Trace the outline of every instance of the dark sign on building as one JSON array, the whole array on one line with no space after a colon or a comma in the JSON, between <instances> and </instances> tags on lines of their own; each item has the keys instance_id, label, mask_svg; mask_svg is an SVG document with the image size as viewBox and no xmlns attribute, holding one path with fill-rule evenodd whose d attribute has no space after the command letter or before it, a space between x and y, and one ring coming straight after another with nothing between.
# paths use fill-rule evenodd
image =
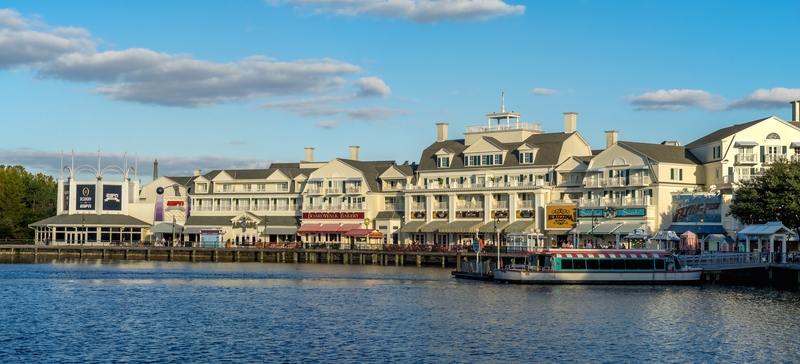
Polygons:
<instances>
[{"instance_id":1,"label":"dark sign on building","mask_svg":"<svg viewBox=\"0 0 800 364\"><path fill-rule=\"evenodd\" d=\"M77 193L76 206L76 210L95 210L95 185L77 185L76 188Z\"/></svg>"},{"instance_id":2,"label":"dark sign on building","mask_svg":"<svg viewBox=\"0 0 800 364\"><path fill-rule=\"evenodd\" d=\"M122 197L122 186L118 185L103 185L103 210L112 211L122 211L122 205L121 201Z\"/></svg>"}]
</instances>

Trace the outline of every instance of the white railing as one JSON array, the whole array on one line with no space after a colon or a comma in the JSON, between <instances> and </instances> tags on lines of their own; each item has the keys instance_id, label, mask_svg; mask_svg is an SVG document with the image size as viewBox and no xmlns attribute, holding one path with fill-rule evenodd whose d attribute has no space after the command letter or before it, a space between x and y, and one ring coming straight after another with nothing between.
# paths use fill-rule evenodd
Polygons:
<instances>
[{"instance_id":1,"label":"white railing","mask_svg":"<svg viewBox=\"0 0 800 364\"><path fill-rule=\"evenodd\" d=\"M492 124L488 123L483 125L469 126L466 127L466 133L475 133L497 131L522 130L526 130L530 131L541 132L542 128L541 124L532 123L524 122L519 122L505 123L501 122L498 124Z\"/></svg>"},{"instance_id":2,"label":"white railing","mask_svg":"<svg viewBox=\"0 0 800 364\"><path fill-rule=\"evenodd\" d=\"M643 197L626 197L614 198L606 197L587 199L589 198L581 198L578 203L580 207L605 207L610 206L614 207L627 206L651 206L651 197L647 196Z\"/></svg>"},{"instance_id":3,"label":"white railing","mask_svg":"<svg viewBox=\"0 0 800 364\"><path fill-rule=\"evenodd\" d=\"M492 209L507 209L509 205L508 201L494 201L492 204Z\"/></svg>"},{"instance_id":4,"label":"white railing","mask_svg":"<svg viewBox=\"0 0 800 364\"><path fill-rule=\"evenodd\" d=\"M781 160L787 160L787 156L784 154L765 154L764 157L764 164L769 164L774 163Z\"/></svg>"},{"instance_id":5,"label":"white railing","mask_svg":"<svg viewBox=\"0 0 800 364\"><path fill-rule=\"evenodd\" d=\"M630 177L630 181L629 185L649 185L651 184L651 180L649 176L637 176L635 175Z\"/></svg>"},{"instance_id":6,"label":"white railing","mask_svg":"<svg viewBox=\"0 0 800 364\"><path fill-rule=\"evenodd\" d=\"M384 211L403 211L405 208L405 204L403 203L385 203L384 206Z\"/></svg>"},{"instance_id":7,"label":"white railing","mask_svg":"<svg viewBox=\"0 0 800 364\"><path fill-rule=\"evenodd\" d=\"M430 182L426 185L409 185L404 188L407 190L432 189L465 189L488 188L498 188L521 187L539 187L549 185L551 185L542 179L537 179L534 181L528 181L520 182L516 181L502 182L496 182L488 181L484 183L473 183L467 182L463 183L453 182L440 184L438 182Z\"/></svg>"},{"instance_id":8,"label":"white railing","mask_svg":"<svg viewBox=\"0 0 800 364\"><path fill-rule=\"evenodd\" d=\"M237 211L248 211L250 207L248 206L250 205L237 205L235 209Z\"/></svg>"},{"instance_id":9,"label":"white railing","mask_svg":"<svg viewBox=\"0 0 800 364\"><path fill-rule=\"evenodd\" d=\"M214 211L231 211L231 205L220 205L215 207Z\"/></svg>"},{"instance_id":10,"label":"white railing","mask_svg":"<svg viewBox=\"0 0 800 364\"><path fill-rule=\"evenodd\" d=\"M413 210L424 210L426 207L424 202L412 202L410 208Z\"/></svg>"},{"instance_id":11,"label":"white railing","mask_svg":"<svg viewBox=\"0 0 800 364\"><path fill-rule=\"evenodd\" d=\"M448 203L446 202L434 202L432 207L434 211L435 210L448 210Z\"/></svg>"},{"instance_id":12,"label":"white railing","mask_svg":"<svg viewBox=\"0 0 800 364\"><path fill-rule=\"evenodd\" d=\"M516 205L518 207L516 208L528 209L533 208L533 202L535 202L531 200L528 200L524 201L518 201Z\"/></svg>"},{"instance_id":13,"label":"white railing","mask_svg":"<svg viewBox=\"0 0 800 364\"><path fill-rule=\"evenodd\" d=\"M770 262L774 257L765 253L753 252L751 253L717 253L693 255L679 255L678 258L681 264L685 266L708 268L734 267L739 266L745 267L754 265L756 266L763 265Z\"/></svg>"},{"instance_id":14,"label":"white railing","mask_svg":"<svg viewBox=\"0 0 800 364\"><path fill-rule=\"evenodd\" d=\"M482 202L460 202L456 204L456 208L459 210L466 210L483 209L484 207L484 203Z\"/></svg>"},{"instance_id":15,"label":"white railing","mask_svg":"<svg viewBox=\"0 0 800 364\"><path fill-rule=\"evenodd\" d=\"M340 188L328 188L326 191L327 194L342 194L342 189Z\"/></svg>"},{"instance_id":16,"label":"white railing","mask_svg":"<svg viewBox=\"0 0 800 364\"><path fill-rule=\"evenodd\" d=\"M362 188L360 187L362 186L358 186L356 187L347 187L346 192L349 194L356 194L361 193Z\"/></svg>"},{"instance_id":17,"label":"white railing","mask_svg":"<svg viewBox=\"0 0 800 364\"><path fill-rule=\"evenodd\" d=\"M604 186L604 182L603 180L599 180L595 178L592 178L588 179L584 179L585 185L587 187L602 187Z\"/></svg>"},{"instance_id":18,"label":"white railing","mask_svg":"<svg viewBox=\"0 0 800 364\"><path fill-rule=\"evenodd\" d=\"M198 211L213 211L213 206L197 205L196 204L194 208Z\"/></svg>"},{"instance_id":19,"label":"white railing","mask_svg":"<svg viewBox=\"0 0 800 364\"><path fill-rule=\"evenodd\" d=\"M756 154L744 154L740 153L735 156L735 163L738 164L754 164L758 162L758 155Z\"/></svg>"},{"instance_id":20,"label":"white railing","mask_svg":"<svg viewBox=\"0 0 800 364\"><path fill-rule=\"evenodd\" d=\"M323 190L322 188L318 187L307 187L306 190L309 194L321 194Z\"/></svg>"}]
</instances>

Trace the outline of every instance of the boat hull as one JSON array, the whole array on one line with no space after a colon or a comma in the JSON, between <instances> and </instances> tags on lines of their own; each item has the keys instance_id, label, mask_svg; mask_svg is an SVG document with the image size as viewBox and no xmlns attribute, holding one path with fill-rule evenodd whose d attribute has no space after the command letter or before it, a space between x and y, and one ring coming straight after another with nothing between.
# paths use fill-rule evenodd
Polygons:
<instances>
[{"instance_id":1,"label":"boat hull","mask_svg":"<svg viewBox=\"0 0 800 364\"><path fill-rule=\"evenodd\" d=\"M573 272L515 269L498 269L493 272L495 281L528 284L611 284L615 285L628 284L650 285L657 284L667 284L671 285L684 284L693 284L699 282L703 269L692 268L680 271L619 272Z\"/></svg>"}]
</instances>

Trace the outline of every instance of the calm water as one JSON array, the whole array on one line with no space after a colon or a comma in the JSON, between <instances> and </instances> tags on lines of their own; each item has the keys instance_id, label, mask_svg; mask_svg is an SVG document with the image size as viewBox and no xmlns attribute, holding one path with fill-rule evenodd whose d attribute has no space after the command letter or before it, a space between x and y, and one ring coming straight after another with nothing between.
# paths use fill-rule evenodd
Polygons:
<instances>
[{"instance_id":1,"label":"calm water","mask_svg":"<svg viewBox=\"0 0 800 364\"><path fill-rule=\"evenodd\" d=\"M529 362L648 362L673 363L724 362L800 362L800 294L763 288L719 287L523 286L454 280L446 269L430 268L258 263L215 263L72 261L62 260L36 264L0 264L0 362L423 362L518 363Z\"/></svg>"}]
</instances>

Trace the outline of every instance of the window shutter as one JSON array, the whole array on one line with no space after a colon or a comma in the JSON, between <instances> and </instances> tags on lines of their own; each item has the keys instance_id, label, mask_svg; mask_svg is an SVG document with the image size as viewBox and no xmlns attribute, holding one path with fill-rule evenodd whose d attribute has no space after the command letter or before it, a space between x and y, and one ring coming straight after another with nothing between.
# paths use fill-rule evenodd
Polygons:
<instances>
[{"instance_id":1,"label":"window shutter","mask_svg":"<svg viewBox=\"0 0 800 364\"><path fill-rule=\"evenodd\" d=\"M765 146L760 146L760 162L763 163L765 162Z\"/></svg>"},{"instance_id":2,"label":"window shutter","mask_svg":"<svg viewBox=\"0 0 800 364\"><path fill-rule=\"evenodd\" d=\"M450 180L448 176L446 179L446 184L449 185L450 184Z\"/></svg>"},{"instance_id":3,"label":"window shutter","mask_svg":"<svg viewBox=\"0 0 800 364\"><path fill-rule=\"evenodd\" d=\"M753 167L754 168L750 168L750 174L753 175L755 174L755 168Z\"/></svg>"},{"instance_id":4,"label":"window shutter","mask_svg":"<svg viewBox=\"0 0 800 364\"><path fill-rule=\"evenodd\" d=\"M508 183L508 175L504 175L504 182L507 183Z\"/></svg>"},{"instance_id":5,"label":"window shutter","mask_svg":"<svg viewBox=\"0 0 800 364\"><path fill-rule=\"evenodd\" d=\"M534 176L533 174L529 174L529 181L533 182L534 180Z\"/></svg>"},{"instance_id":6,"label":"window shutter","mask_svg":"<svg viewBox=\"0 0 800 364\"><path fill-rule=\"evenodd\" d=\"M626 185L629 185L630 183L630 170L628 169L629 170L625 170L625 175Z\"/></svg>"},{"instance_id":7,"label":"window shutter","mask_svg":"<svg viewBox=\"0 0 800 364\"><path fill-rule=\"evenodd\" d=\"M587 196L588 194L588 199L591 200L592 198L592 191L588 191Z\"/></svg>"},{"instance_id":8,"label":"window shutter","mask_svg":"<svg viewBox=\"0 0 800 364\"><path fill-rule=\"evenodd\" d=\"M544 180L545 182L549 182L550 180L550 174L548 173L544 175Z\"/></svg>"},{"instance_id":9,"label":"window shutter","mask_svg":"<svg viewBox=\"0 0 800 364\"><path fill-rule=\"evenodd\" d=\"M731 176L732 176L734 172L733 171L733 167L728 167L728 175Z\"/></svg>"},{"instance_id":10,"label":"window shutter","mask_svg":"<svg viewBox=\"0 0 800 364\"><path fill-rule=\"evenodd\" d=\"M675 179L675 170L674 168L670 170L670 179L673 180Z\"/></svg>"},{"instance_id":11,"label":"window shutter","mask_svg":"<svg viewBox=\"0 0 800 364\"><path fill-rule=\"evenodd\" d=\"M652 189L648 189L648 196L652 198L653 194L653 190Z\"/></svg>"},{"instance_id":12,"label":"window shutter","mask_svg":"<svg viewBox=\"0 0 800 364\"><path fill-rule=\"evenodd\" d=\"M782 154L785 154L783 155L787 154L787 146L782 146Z\"/></svg>"},{"instance_id":13,"label":"window shutter","mask_svg":"<svg viewBox=\"0 0 800 364\"><path fill-rule=\"evenodd\" d=\"M679 169L679 180L683 181L682 180L682 175L683 177L682 169Z\"/></svg>"},{"instance_id":14,"label":"window shutter","mask_svg":"<svg viewBox=\"0 0 800 364\"><path fill-rule=\"evenodd\" d=\"M428 179L426 178L424 178L424 185L427 186L428 184Z\"/></svg>"}]
</instances>

